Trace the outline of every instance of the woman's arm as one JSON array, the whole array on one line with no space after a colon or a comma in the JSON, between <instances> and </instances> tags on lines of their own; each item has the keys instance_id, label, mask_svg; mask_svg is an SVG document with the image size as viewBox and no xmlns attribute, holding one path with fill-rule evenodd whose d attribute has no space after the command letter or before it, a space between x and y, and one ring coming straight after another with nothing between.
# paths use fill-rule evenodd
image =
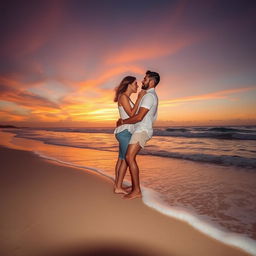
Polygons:
<instances>
[{"instance_id":1,"label":"woman's arm","mask_svg":"<svg viewBox=\"0 0 256 256\"><path fill-rule=\"evenodd\" d=\"M143 89L138 95L137 99L135 103L134 107L131 107L128 96L124 95L121 95L120 99L119 100L119 104L123 106L124 109L129 116L129 117L133 117L135 114L138 108L140 101L142 98L146 93L145 89L144 91Z\"/></svg>"}]
</instances>

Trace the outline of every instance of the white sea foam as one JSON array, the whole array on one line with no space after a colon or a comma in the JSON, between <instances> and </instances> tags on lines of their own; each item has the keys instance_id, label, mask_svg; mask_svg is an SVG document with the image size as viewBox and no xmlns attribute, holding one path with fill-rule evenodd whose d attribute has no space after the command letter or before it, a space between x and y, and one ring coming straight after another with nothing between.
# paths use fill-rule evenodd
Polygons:
<instances>
[{"instance_id":1,"label":"white sea foam","mask_svg":"<svg viewBox=\"0 0 256 256\"><path fill-rule=\"evenodd\" d=\"M189 224L201 232L219 241L224 243L241 249L255 256L256 254L256 242L252 239L239 234L228 232L221 230L212 224L193 214L183 209L176 207L170 207L163 201L158 193L148 188L143 188L143 196L142 201L148 206L166 215L180 220L185 222Z\"/></svg>"},{"instance_id":2,"label":"white sea foam","mask_svg":"<svg viewBox=\"0 0 256 256\"><path fill-rule=\"evenodd\" d=\"M171 207L164 202L161 198L160 194L153 190L142 186L142 192L143 196L142 199L143 203L149 207L154 209L163 214L177 219L185 222L192 226L196 229L205 234L219 241L224 243L241 249L254 256L256 256L256 242L252 239L243 235L229 232L222 230L206 220L194 214L183 208L179 207ZM93 167L81 165L74 164L69 162L63 161L56 158L45 155L42 152L34 151L35 154L43 158L61 163L67 165L84 169L94 171L112 180L114 179L114 176L107 174L102 170ZM130 185L130 182L126 181L124 182L126 185Z\"/></svg>"},{"instance_id":3,"label":"white sea foam","mask_svg":"<svg viewBox=\"0 0 256 256\"><path fill-rule=\"evenodd\" d=\"M74 167L82 168L88 170L94 171L106 177L111 179L112 181L114 178L114 176L112 176L99 169L93 167L80 165L72 163L57 159L58 158L51 157L43 154L43 153L36 151L34 151L32 152L39 156L45 159L50 160L67 165Z\"/></svg>"}]
</instances>

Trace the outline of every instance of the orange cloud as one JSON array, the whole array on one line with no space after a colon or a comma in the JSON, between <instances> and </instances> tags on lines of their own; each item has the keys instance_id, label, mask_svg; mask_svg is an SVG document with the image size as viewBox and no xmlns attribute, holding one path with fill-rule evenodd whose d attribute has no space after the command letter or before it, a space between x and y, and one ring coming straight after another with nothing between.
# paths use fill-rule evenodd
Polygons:
<instances>
[{"instance_id":1,"label":"orange cloud","mask_svg":"<svg viewBox=\"0 0 256 256\"><path fill-rule=\"evenodd\" d=\"M16 104L34 109L35 108L42 108L46 110L52 109L59 108L58 104L38 95L37 95L26 90L20 90L3 85L0 85L0 100L2 100L16 103Z\"/></svg>"},{"instance_id":2,"label":"orange cloud","mask_svg":"<svg viewBox=\"0 0 256 256\"><path fill-rule=\"evenodd\" d=\"M206 37L206 32L203 36L200 31L183 31L182 34L178 28L177 30L177 24L182 21L182 20L187 1L179 1L179 3L175 5L171 5L161 12L161 18L156 20L151 21L153 16L157 13L153 9L143 21L139 21L136 27L139 32L137 35L135 31L130 40L128 40L118 48L114 49L114 51L110 51L105 58L105 62L107 65L114 64L126 63L157 58L174 54Z\"/></svg>"},{"instance_id":3,"label":"orange cloud","mask_svg":"<svg viewBox=\"0 0 256 256\"><path fill-rule=\"evenodd\" d=\"M141 68L142 67L131 65L122 65L124 66L120 66L110 69L108 69L101 74L97 75L95 75L96 79L83 81L77 83L80 88L80 91L82 91L89 88L94 88L99 85L102 85L110 79L124 73L134 73L142 75L146 71ZM113 85L113 89L115 86L116 85Z\"/></svg>"},{"instance_id":4,"label":"orange cloud","mask_svg":"<svg viewBox=\"0 0 256 256\"><path fill-rule=\"evenodd\" d=\"M18 122L23 121L27 118L25 116L15 113L10 112L12 111L8 111L0 110L0 121L3 122L9 122L7 121Z\"/></svg>"},{"instance_id":5,"label":"orange cloud","mask_svg":"<svg viewBox=\"0 0 256 256\"><path fill-rule=\"evenodd\" d=\"M237 88L219 91L211 93L193 96L179 98L177 99L168 100L160 101L160 105L163 107L167 107L172 105L182 103L194 101L199 101L215 99L224 99L228 98L228 96L233 94L245 92L253 90L256 90L256 87L254 86L251 87Z\"/></svg>"},{"instance_id":6,"label":"orange cloud","mask_svg":"<svg viewBox=\"0 0 256 256\"><path fill-rule=\"evenodd\" d=\"M119 51L113 52L108 56L106 60L106 64L117 64L121 63L132 62L140 60L146 60L166 56L177 53L177 52L199 40L199 37L193 36L185 37L177 40L162 42L158 38L158 41L148 41L142 45L142 43L133 45L128 45Z\"/></svg>"},{"instance_id":7,"label":"orange cloud","mask_svg":"<svg viewBox=\"0 0 256 256\"><path fill-rule=\"evenodd\" d=\"M84 110L90 108L91 110L95 110L95 108L100 109L104 108L108 105L113 105L114 89L118 84L121 80L121 75L136 74L144 75L145 70L138 66L130 65L124 65L117 67L104 71L100 74L95 74L96 79L90 80L86 80L78 82L73 82L73 86L77 88L77 90L73 92L68 94L60 99L60 104L62 108L79 109L84 112ZM110 88L106 89L102 88L106 83L113 80L118 81Z\"/></svg>"}]
</instances>

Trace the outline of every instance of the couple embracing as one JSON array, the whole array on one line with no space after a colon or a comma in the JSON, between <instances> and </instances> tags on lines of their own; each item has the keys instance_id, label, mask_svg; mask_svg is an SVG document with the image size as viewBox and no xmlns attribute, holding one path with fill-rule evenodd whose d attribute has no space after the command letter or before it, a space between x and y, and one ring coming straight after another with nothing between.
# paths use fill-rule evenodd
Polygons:
<instances>
[{"instance_id":1,"label":"couple embracing","mask_svg":"<svg viewBox=\"0 0 256 256\"><path fill-rule=\"evenodd\" d=\"M115 169L115 176L114 193L124 193L124 198L131 199L141 197L141 192L139 176L139 168L136 161L136 157L139 152L153 136L153 124L157 117L158 99L155 89L160 80L159 74L151 71L147 71L143 80L141 90L138 95L136 102L134 103L130 100L130 95L137 92L138 86L136 78L132 76L128 76L124 78L116 89L114 101L118 103L118 107L120 118L117 122L117 126L114 132L119 144L119 154ZM122 186L126 171L128 166L129 168L131 176L132 186L130 191Z\"/></svg>"}]
</instances>

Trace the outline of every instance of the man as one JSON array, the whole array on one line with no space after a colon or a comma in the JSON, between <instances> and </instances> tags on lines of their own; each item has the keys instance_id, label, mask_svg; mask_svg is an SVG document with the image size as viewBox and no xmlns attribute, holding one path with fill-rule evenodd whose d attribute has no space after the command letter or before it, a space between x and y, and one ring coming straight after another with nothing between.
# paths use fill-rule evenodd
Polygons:
<instances>
[{"instance_id":1,"label":"man","mask_svg":"<svg viewBox=\"0 0 256 256\"><path fill-rule=\"evenodd\" d=\"M130 193L124 196L124 198L131 199L141 197L141 193L139 177L139 169L136 161L136 157L140 150L145 146L146 142L152 138L153 132L153 122L157 119L158 99L155 88L158 84L160 80L159 74L155 72L147 71L145 76L142 82L142 89L146 90L147 92L141 100L138 111L134 116L124 120L120 119L117 122L117 126L124 124L135 124L135 129L133 134L130 140L126 155L126 160L130 170L132 182L132 189Z\"/></svg>"}]
</instances>

